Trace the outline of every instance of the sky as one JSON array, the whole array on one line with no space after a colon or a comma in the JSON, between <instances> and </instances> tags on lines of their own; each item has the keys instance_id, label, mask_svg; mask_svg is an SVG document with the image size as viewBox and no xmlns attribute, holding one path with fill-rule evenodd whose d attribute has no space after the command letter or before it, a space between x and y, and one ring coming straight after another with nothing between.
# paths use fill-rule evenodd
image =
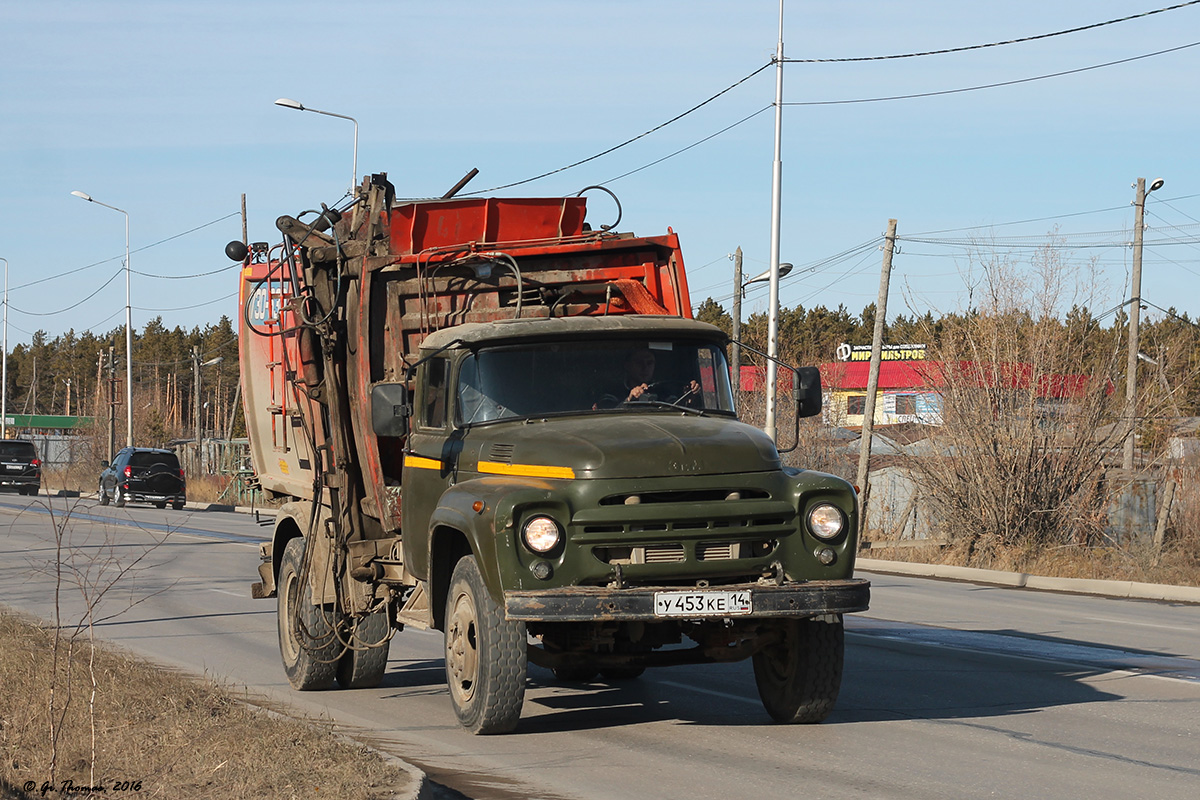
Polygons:
<instances>
[{"instance_id":1,"label":"sky","mask_svg":"<svg viewBox=\"0 0 1200 800\"><path fill-rule=\"evenodd\" d=\"M767 270L770 257L778 0L641 0L498 2L464 0L367 2L100 0L0 1L0 212L7 223L0 256L8 260L8 347L34 335L112 331L125 323L125 215L71 195L76 190L128 213L131 305L135 331L156 317L187 330L237 316L237 270L223 254L226 242L241 238L241 196L245 195L251 241L279 241L274 218L339 202L356 176L386 171L401 198L440 196L473 167L481 171L463 192L483 192L557 170L652 133L578 166L495 193L504 196L564 196L601 183L621 199L620 231L656 236L670 227L681 236L694 306L709 297L731 309L734 249L742 247L746 278ZM965 3L960 0L786 0L783 74L780 258L796 266L779 287L783 307L844 306L855 316L878 297L882 235L892 217L899 222L887 316L958 311L978 304L987 262L1033 272L1040 248L1055 247L1054 271L1070 280L1059 302L1108 312L1129 298L1136 178L1165 182L1147 198L1142 294L1150 320L1170 309L1200 317L1200 81L1200 4L1056 36L984 48L1155 11L1185 0L1078 0ZM603 192L588 193L592 225L612 223L617 208ZM277 97L357 119L357 170L351 121L274 106ZM766 283L746 288L745 315L766 310ZM905 59L879 57L961 49Z\"/></svg>"}]
</instances>

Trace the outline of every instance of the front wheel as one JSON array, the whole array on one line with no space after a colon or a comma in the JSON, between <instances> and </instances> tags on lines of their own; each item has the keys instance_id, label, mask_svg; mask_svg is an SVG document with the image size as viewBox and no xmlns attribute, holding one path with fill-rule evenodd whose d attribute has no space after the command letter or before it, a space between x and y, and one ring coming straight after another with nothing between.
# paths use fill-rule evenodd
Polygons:
<instances>
[{"instance_id":1,"label":"front wheel","mask_svg":"<svg viewBox=\"0 0 1200 800\"><path fill-rule=\"evenodd\" d=\"M476 734L506 733L514 729L518 723L523 702L527 669L526 630L524 623L505 620L502 610L489 595L474 557L469 556L461 559L454 568L446 603L445 626L445 664L450 696L457 717L465 729Z\"/></svg>"},{"instance_id":2,"label":"front wheel","mask_svg":"<svg viewBox=\"0 0 1200 800\"><path fill-rule=\"evenodd\" d=\"M99 503L101 506L105 506L109 505L110 499L107 493L101 484L99 491Z\"/></svg>"},{"instance_id":3,"label":"front wheel","mask_svg":"<svg viewBox=\"0 0 1200 800\"><path fill-rule=\"evenodd\" d=\"M782 640L753 654L753 669L759 694L765 708L775 721L785 723L819 723L832 712L839 692L844 660L844 631L841 615L810 619L785 619L776 624Z\"/></svg>"},{"instance_id":4,"label":"front wheel","mask_svg":"<svg viewBox=\"0 0 1200 800\"><path fill-rule=\"evenodd\" d=\"M341 646L332 623L333 612L312 604L306 574L302 569L306 541L301 536L288 541L284 551L277 582L277 617L281 656L287 677L293 688L302 691L329 689L334 682Z\"/></svg>"}]
</instances>

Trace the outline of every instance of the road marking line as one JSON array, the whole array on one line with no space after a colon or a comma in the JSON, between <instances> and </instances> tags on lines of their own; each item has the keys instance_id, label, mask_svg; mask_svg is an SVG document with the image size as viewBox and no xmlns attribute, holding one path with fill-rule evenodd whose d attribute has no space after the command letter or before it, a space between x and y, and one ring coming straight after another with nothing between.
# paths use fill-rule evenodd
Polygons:
<instances>
[{"instance_id":1,"label":"road marking line","mask_svg":"<svg viewBox=\"0 0 1200 800\"><path fill-rule=\"evenodd\" d=\"M1135 627L1142 627L1169 630L1191 632L1194 628L1186 626L1165 625L1148 623L1135 620L1126 620L1104 617L1085 617L1085 619L1113 624L1131 625Z\"/></svg>"}]
</instances>

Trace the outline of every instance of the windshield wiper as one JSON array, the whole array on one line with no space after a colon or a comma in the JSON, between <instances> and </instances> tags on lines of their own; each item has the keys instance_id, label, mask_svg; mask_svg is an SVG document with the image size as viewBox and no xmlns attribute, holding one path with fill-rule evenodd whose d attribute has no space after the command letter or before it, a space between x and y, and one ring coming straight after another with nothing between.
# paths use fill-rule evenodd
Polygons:
<instances>
[{"instance_id":1,"label":"windshield wiper","mask_svg":"<svg viewBox=\"0 0 1200 800\"><path fill-rule=\"evenodd\" d=\"M640 400L627 401L621 405L624 407L643 405L647 405L656 407L683 411L703 416L704 414L704 409L697 409L662 400Z\"/></svg>"}]
</instances>

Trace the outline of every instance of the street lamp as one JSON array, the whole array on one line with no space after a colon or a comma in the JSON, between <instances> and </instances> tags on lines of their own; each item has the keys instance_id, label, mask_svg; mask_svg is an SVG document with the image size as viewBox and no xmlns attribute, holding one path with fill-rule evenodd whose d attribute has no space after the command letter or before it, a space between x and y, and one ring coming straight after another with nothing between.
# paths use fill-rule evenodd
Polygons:
<instances>
[{"instance_id":1,"label":"street lamp","mask_svg":"<svg viewBox=\"0 0 1200 800\"><path fill-rule=\"evenodd\" d=\"M745 287L757 282L768 282L771 278L771 270L768 269L759 275L746 281L742 285L742 290L743 296ZM783 262L778 264L778 276L781 278L789 274L793 267L793 263Z\"/></svg>"},{"instance_id":2,"label":"street lamp","mask_svg":"<svg viewBox=\"0 0 1200 800\"><path fill-rule=\"evenodd\" d=\"M1126 381L1126 412L1129 418L1124 444L1122 466L1127 475L1132 472L1134 459L1136 420L1136 376L1139 342L1139 328L1144 216L1146 196L1164 185L1163 178L1154 179L1147 190L1145 179L1139 177L1136 182L1134 239L1133 244L1133 256Z\"/></svg>"},{"instance_id":3,"label":"street lamp","mask_svg":"<svg viewBox=\"0 0 1200 800\"><path fill-rule=\"evenodd\" d=\"M132 363L132 333L130 288L129 216L127 212L119 208L96 200L84 192L72 190L71 194L84 200L110 209L125 215L125 238L126 242L125 265L125 274L126 304L125 308L126 328L126 369L127 447L133 447Z\"/></svg>"},{"instance_id":4,"label":"street lamp","mask_svg":"<svg viewBox=\"0 0 1200 800\"><path fill-rule=\"evenodd\" d=\"M357 168L358 126L357 120L352 117L336 113L305 107L301 102L286 98L279 98L274 103L279 106L300 111L305 111L348 120L354 123L354 134L352 180L350 186L350 194L353 194L358 181Z\"/></svg>"},{"instance_id":5,"label":"street lamp","mask_svg":"<svg viewBox=\"0 0 1200 800\"><path fill-rule=\"evenodd\" d=\"M200 349L198 345L193 347L194 393L193 411L194 416L195 441L197 449L197 467L202 466L203 462L200 403L201 392L200 388L201 372L201 367L219 364L223 361L223 357L216 357L204 362L200 362Z\"/></svg>"},{"instance_id":6,"label":"street lamp","mask_svg":"<svg viewBox=\"0 0 1200 800\"><path fill-rule=\"evenodd\" d=\"M8 278L9 264L6 258L0 257L4 261L5 267L4 293L3 300L3 321L2 366L0 370L0 387L0 435L0 439L7 439L7 411L6 407L7 393L7 335L8 287Z\"/></svg>"},{"instance_id":7,"label":"street lamp","mask_svg":"<svg viewBox=\"0 0 1200 800\"><path fill-rule=\"evenodd\" d=\"M735 267L735 290L733 300L732 327L731 338L734 340L731 353L733 378L735 390L735 401L739 399L738 394L741 386L740 363L740 346L741 302L744 297L745 287L751 284L770 280L771 270L767 271L746 281L741 280L742 255L740 245L734 255ZM779 264L779 277L786 275L793 269L793 264L786 262Z\"/></svg>"}]
</instances>

